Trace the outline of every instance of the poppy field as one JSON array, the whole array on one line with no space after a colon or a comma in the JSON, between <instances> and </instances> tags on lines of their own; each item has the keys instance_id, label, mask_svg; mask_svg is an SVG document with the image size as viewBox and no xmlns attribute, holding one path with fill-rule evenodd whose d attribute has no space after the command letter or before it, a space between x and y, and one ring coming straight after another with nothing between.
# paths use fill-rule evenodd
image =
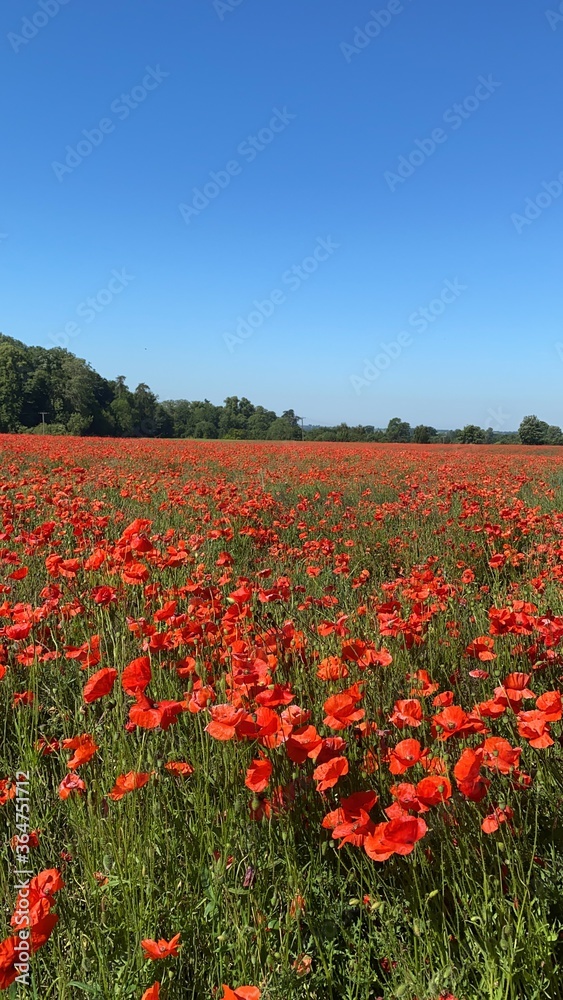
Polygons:
<instances>
[{"instance_id":1,"label":"poppy field","mask_svg":"<svg viewBox=\"0 0 563 1000\"><path fill-rule=\"evenodd\" d=\"M551 448L363 445L65 438L0 436L0 692L3 728L0 752L1 893L0 988L8 998L126 1000L536 1000L563 997L563 708L563 454Z\"/></svg>"}]
</instances>

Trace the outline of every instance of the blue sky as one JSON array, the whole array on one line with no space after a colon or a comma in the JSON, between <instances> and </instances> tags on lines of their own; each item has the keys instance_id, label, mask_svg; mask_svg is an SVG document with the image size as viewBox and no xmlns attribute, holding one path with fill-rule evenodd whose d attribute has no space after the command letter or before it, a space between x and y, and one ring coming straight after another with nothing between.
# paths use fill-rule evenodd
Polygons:
<instances>
[{"instance_id":1,"label":"blue sky","mask_svg":"<svg viewBox=\"0 0 563 1000\"><path fill-rule=\"evenodd\" d=\"M483 6L464 0L322 3L318 0L118 0L66 0L5 0L0 15L3 142L0 220L0 330L29 344L64 344L108 378L123 373L131 387L146 380L162 399L242 396L280 411L291 406L309 422L386 424L391 415L446 428L471 422L512 430L528 412L563 425L563 259L560 236L563 219L563 4L558 0L499 0Z\"/></svg>"}]
</instances>

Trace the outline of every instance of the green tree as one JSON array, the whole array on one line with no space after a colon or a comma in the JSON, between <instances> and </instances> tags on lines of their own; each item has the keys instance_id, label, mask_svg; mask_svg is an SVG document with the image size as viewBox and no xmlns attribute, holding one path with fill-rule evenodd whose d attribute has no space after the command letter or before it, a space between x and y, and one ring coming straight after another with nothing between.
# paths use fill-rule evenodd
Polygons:
<instances>
[{"instance_id":1,"label":"green tree","mask_svg":"<svg viewBox=\"0 0 563 1000\"><path fill-rule=\"evenodd\" d=\"M563 444L563 435L560 427L556 425L549 425L545 436L546 438L546 444L553 445L559 445Z\"/></svg>"},{"instance_id":2,"label":"green tree","mask_svg":"<svg viewBox=\"0 0 563 1000\"><path fill-rule=\"evenodd\" d=\"M393 443L408 443L411 439L411 428L409 423L403 421L398 417L394 417L389 421L386 432L386 441Z\"/></svg>"},{"instance_id":3,"label":"green tree","mask_svg":"<svg viewBox=\"0 0 563 1000\"><path fill-rule=\"evenodd\" d=\"M25 345L9 338L2 337L0 344L0 432L13 432L20 429L22 421L22 406L25 395L25 389L30 367ZM38 422L39 414L35 414L34 424Z\"/></svg>"},{"instance_id":4,"label":"green tree","mask_svg":"<svg viewBox=\"0 0 563 1000\"><path fill-rule=\"evenodd\" d=\"M412 436L413 442L419 444L428 444L436 437L437 433L435 428L425 425L418 425L413 429Z\"/></svg>"},{"instance_id":5,"label":"green tree","mask_svg":"<svg viewBox=\"0 0 563 1000\"><path fill-rule=\"evenodd\" d=\"M544 421L539 420L536 415L530 415L523 418L518 431L520 440L522 444L531 445L541 445L547 443L547 434L549 430L549 425Z\"/></svg>"},{"instance_id":6,"label":"green tree","mask_svg":"<svg viewBox=\"0 0 563 1000\"><path fill-rule=\"evenodd\" d=\"M247 431L249 439L258 440L266 440L268 436L268 432L271 425L277 419L275 411L268 410L261 406L257 406L247 420Z\"/></svg>"},{"instance_id":7,"label":"green tree","mask_svg":"<svg viewBox=\"0 0 563 1000\"><path fill-rule=\"evenodd\" d=\"M464 444L484 444L486 440L486 434L484 430L477 425L470 424L465 426L461 431L459 440Z\"/></svg>"}]
</instances>

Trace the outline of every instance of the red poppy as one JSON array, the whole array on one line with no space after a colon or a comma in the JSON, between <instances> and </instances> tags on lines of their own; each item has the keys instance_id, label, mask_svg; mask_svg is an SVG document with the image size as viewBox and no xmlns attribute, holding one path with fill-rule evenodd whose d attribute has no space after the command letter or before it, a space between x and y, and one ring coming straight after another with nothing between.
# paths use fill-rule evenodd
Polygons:
<instances>
[{"instance_id":1,"label":"red poppy","mask_svg":"<svg viewBox=\"0 0 563 1000\"><path fill-rule=\"evenodd\" d=\"M86 783L76 774L67 774L59 785L58 794L63 801L70 797L73 793L80 795L86 790Z\"/></svg>"},{"instance_id":2,"label":"red poppy","mask_svg":"<svg viewBox=\"0 0 563 1000\"><path fill-rule=\"evenodd\" d=\"M150 661L149 657L142 657L132 660L123 671L121 678L122 687L127 694L134 695L138 692L144 692L151 680L152 675Z\"/></svg>"},{"instance_id":3,"label":"red poppy","mask_svg":"<svg viewBox=\"0 0 563 1000\"><path fill-rule=\"evenodd\" d=\"M402 856L410 854L414 848L415 844L426 834L428 827L421 817L402 816L377 825L373 834L367 837L364 843L364 848L369 857L376 861L383 862L396 853Z\"/></svg>"},{"instance_id":4,"label":"red poppy","mask_svg":"<svg viewBox=\"0 0 563 1000\"><path fill-rule=\"evenodd\" d=\"M178 956L178 950L181 934L177 933L169 942L162 938L157 941L150 939L142 939L141 944L144 953L144 957L154 961L155 960Z\"/></svg>"},{"instance_id":5,"label":"red poppy","mask_svg":"<svg viewBox=\"0 0 563 1000\"><path fill-rule=\"evenodd\" d=\"M388 720L398 728L414 727L415 728L421 725L423 717L423 712L420 702L416 699L410 699L406 700L399 700L395 703L393 712Z\"/></svg>"},{"instance_id":6,"label":"red poppy","mask_svg":"<svg viewBox=\"0 0 563 1000\"><path fill-rule=\"evenodd\" d=\"M549 722L555 722L561 720L563 712L561 693L558 691L547 691L536 699L536 708L541 711Z\"/></svg>"},{"instance_id":7,"label":"red poppy","mask_svg":"<svg viewBox=\"0 0 563 1000\"><path fill-rule=\"evenodd\" d=\"M247 788L256 793L262 792L267 788L273 769L271 762L263 757L253 760L246 773L245 784Z\"/></svg>"},{"instance_id":8,"label":"red poppy","mask_svg":"<svg viewBox=\"0 0 563 1000\"><path fill-rule=\"evenodd\" d=\"M423 752L419 741L415 739L407 739L400 742L393 748L389 752L388 758L389 762L389 769L392 775L400 775L420 761Z\"/></svg>"},{"instance_id":9,"label":"red poppy","mask_svg":"<svg viewBox=\"0 0 563 1000\"><path fill-rule=\"evenodd\" d=\"M348 678L349 672L346 666L338 656L330 656L323 659L320 663L317 671L317 675L321 680L326 681Z\"/></svg>"},{"instance_id":10,"label":"red poppy","mask_svg":"<svg viewBox=\"0 0 563 1000\"><path fill-rule=\"evenodd\" d=\"M237 725L245 718L247 713L242 709L235 709L232 705L226 704L214 706L210 709L212 721L204 728L212 737L221 741L227 741L233 739L237 734Z\"/></svg>"},{"instance_id":11,"label":"red poppy","mask_svg":"<svg viewBox=\"0 0 563 1000\"><path fill-rule=\"evenodd\" d=\"M502 823L507 823L510 827L510 822L513 816L513 811L510 807L506 807L503 809L496 807L492 812L485 817L481 824L481 828L485 833L489 834L497 831Z\"/></svg>"},{"instance_id":12,"label":"red poppy","mask_svg":"<svg viewBox=\"0 0 563 1000\"><path fill-rule=\"evenodd\" d=\"M346 693L342 693L333 696L327 699L324 704L324 709L327 714L323 720L324 724L335 730L341 730L362 719L365 714L364 710L356 708L355 700Z\"/></svg>"},{"instance_id":13,"label":"red poppy","mask_svg":"<svg viewBox=\"0 0 563 1000\"><path fill-rule=\"evenodd\" d=\"M489 636L479 636L466 647L466 656L475 657L484 662L493 660L497 657L494 651L494 639Z\"/></svg>"},{"instance_id":14,"label":"red poppy","mask_svg":"<svg viewBox=\"0 0 563 1000\"><path fill-rule=\"evenodd\" d=\"M337 756L315 768L313 773L313 777L317 782L317 791L322 792L335 786L341 777L347 774L349 770L349 763L346 757L341 756Z\"/></svg>"},{"instance_id":15,"label":"red poppy","mask_svg":"<svg viewBox=\"0 0 563 1000\"><path fill-rule=\"evenodd\" d=\"M261 992L257 987L249 986L240 986L234 989L232 989L223 983L223 995L219 1000L260 1000Z\"/></svg>"},{"instance_id":16,"label":"red poppy","mask_svg":"<svg viewBox=\"0 0 563 1000\"><path fill-rule=\"evenodd\" d=\"M529 742L530 746L539 749L544 749L554 744L554 741L550 735L548 719L542 711L536 710L519 712L517 716L517 723L518 733Z\"/></svg>"},{"instance_id":17,"label":"red poppy","mask_svg":"<svg viewBox=\"0 0 563 1000\"><path fill-rule=\"evenodd\" d=\"M143 993L141 1000L159 1000L160 994L160 982L156 982Z\"/></svg>"},{"instance_id":18,"label":"red poppy","mask_svg":"<svg viewBox=\"0 0 563 1000\"><path fill-rule=\"evenodd\" d=\"M521 748L512 748L508 741L499 737L490 737L485 740L482 746L483 752L483 765L493 771L497 771L502 774L509 774L517 767L522 750Z\"/></svg>"},{"instance_id":19,"label":"red poppy","mask_svg":"<svg viewBox=\"0 0 563 1000\"><path fill-rule=\"evenodd\" d=\"M131 771L117 777L113 789L108 793L108 797L114 801L120 801L125 795L146 785L150 779L152 772L139 772Z\"/></svg>"},{"instance_id":20,"label":"red poppy","mask_svg":"<svg viewBox=\"0 0 563 1000\"><path fill-rule=\"evenodd\" d=\"M475 750L467 747L462 753L454 768L454 776L460 792L471 801L479 802L486 796L490 781L479 774L484 758L484 752L482 748Z\"/></svg>"},{"instance_id":21,"label":"red poppy","mask_svg":"<svg viewBox=\"0 0 563 1000\"><path fill-rule=\"evenodd\" d=\"M439 684L432 682L427 670L421 669L412 674L407 674L407 678L413 685L409 694L425 697L429 696L439 689Z\"/></svg>"},{"instance_id":22,"label":"red poppy","mask_svg":"<svg viewBox=\"0 0 563 1000\"><path fill-rule=\"evenodd\" d=\"M294 730L288 738L285 744L285 748L287 755L292 762L299 764L303 763L308 758L314 758L318 753L322 745L322 740L314 726L307 726L301 729Z\"/></svg>"},{"instance_id":23,"label":"red poppy","mask_svg":"<svg viewBox=\"0 0 563 1000\"><path fill-rule=\"evenodd\" d=\"M534 694L527 686L530 679L531 675L520 672L516 672L508 675L504 680L502 686L495 688L495 700L505 704L509 704L512 709L515 713L519 712L521 707L521 702L525 699L535 698Z\"/></svg>"},{"instance_id":24,"label":"red poppy","mask_svg":"<svg viewBox=\"0 0 563 1000\"><path fill-rule=\"evenodd\" d=\"M89 762L99 748L88 733L72 738L63 740L62 745L63 749L71 749L75 751L67 765L69 769L75 769Z\"/></svg>"},{"instance_id":25,"label":"red poppy","mask_svg":"<svg viewBox=\"0 0 563 1000\"><path fill-rule=\"evenodd\" d=\"M450 781L444 776L436 775L434 776L428 776L420 780L416 787L416 794L419 801L428 807L437 805L445 802L452 796L452 789Z\"/></svg>"},{"instance_id":26,"label":"red poppy","mask_svg":"<svg viewBox=\"0 0 563 1000\"><path fill-rule=\"evenodd\" d=\"M187 777L194 773L194 767L187 762L172 761L165 764L165 768L171 772L182 776Z\"/></svg>"},{"instance_id":27,"label":"red poppy","mask_svg":"<svg viewBox=\"0 0 563 1000\"><path fill-rule=\"evenodd\" d=\"M116 679L118 675L118 671L113 668L104 668L99 671L90 677L83 690L83 700L88 703L94 702L110 693L113 688Z\"/></svg>"},{"instance_id":28,"label":"red poppy","mask_svg":"<svg viewBox=\"0 0 563 1000\"><path fill-rule=\"evenodd\" d=\"M358 792L341 800L340 807L327 814L322 820L322 828L331 829L333 839L342 839L341 847L348 843L358 847L362 847L366 837L374 831L375 827L368 814L379 799L374 791Z\"/></svg>"},{"instance_id":29,"label":"red poppy","mask_svg":"<svg viewBox=\"0 0 563 1000\"><path fill-rule=\"evenodd\" d=\"M468 714L458 706L453 705L446 708L440 713L432 718L432 730L436 735L438 740L444 741L455 736L465 736L485 731L485 727L479 716L472 714Z\"/></svg>"}]
</instances>

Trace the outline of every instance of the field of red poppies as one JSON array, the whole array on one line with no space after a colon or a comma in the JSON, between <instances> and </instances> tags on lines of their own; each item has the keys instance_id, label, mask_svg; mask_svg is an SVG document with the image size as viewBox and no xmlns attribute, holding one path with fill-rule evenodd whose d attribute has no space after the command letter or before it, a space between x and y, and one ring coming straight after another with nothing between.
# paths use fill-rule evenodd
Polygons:
<instances>
[{"instance_id":1,"label":"field of red poppies","mask_svg":"<svg viewBox=\"0 0 563 1000\"><path fill-rule=\"evenodd\" d=\"M82 439L14 436L0 438L0 691L3 725L0 755L0 819L2 827L0 986L10 998L129 1000L394 1000L536 1000L563 997L563 766L563 456L560 449L417 447Z\"/></svg>"}]
</instances>

